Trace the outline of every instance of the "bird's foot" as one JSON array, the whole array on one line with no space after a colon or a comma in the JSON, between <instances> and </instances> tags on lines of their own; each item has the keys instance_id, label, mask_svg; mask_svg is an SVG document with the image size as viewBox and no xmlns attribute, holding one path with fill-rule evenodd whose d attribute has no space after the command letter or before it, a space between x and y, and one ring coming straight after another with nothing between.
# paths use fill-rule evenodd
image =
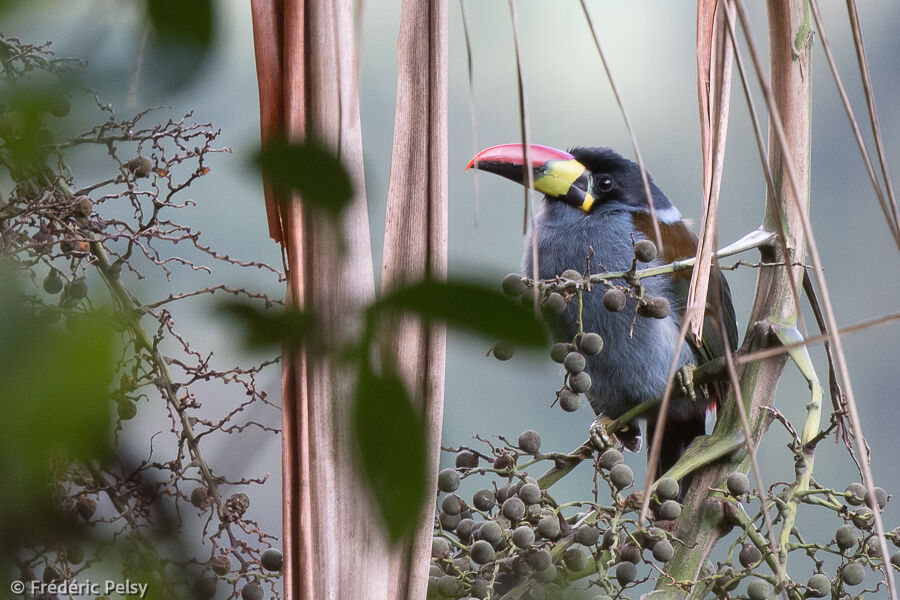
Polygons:
<instances>
[{"instance_id":1,"label":"bird's foot","mask_svg":"<svg viewBox=\"0 0 900 600\"><path fill-rule=\"evenodd\" d=\"M613 448L620 445L615 437L607 432L607 428L613 419L601 413L597 415L589 428L589 436L592 443L597 450L601 452L609 448Z\"/></svg>"},{"instance_id":2,"label":"bird's foot","mask_svg":"<svg viewBox=\"0 0 900 600\"><path fill-rule=\"evenodd\" d=\"M601 413L594 420L589 429L589 436L592 443L597 450L601 452L609 448L626 449L632 452L638 452L642 445L641 431L637 423L633 421L621 427L616 432L608 433L608 427L615 420Z\"/></svg>"},{"instance_id":3,"label":"bird's foot","mask_svg":"<svg viewBox=\"0 0 900 600\"><path fill-rule=\"evenodd\" d=\"M691 401L696 402L697 398L694 383L694 372L698 367L692 363L687 363L676 371L676 379L681 391L682 395L689 397Z\"/></svg>"}]
</instances>

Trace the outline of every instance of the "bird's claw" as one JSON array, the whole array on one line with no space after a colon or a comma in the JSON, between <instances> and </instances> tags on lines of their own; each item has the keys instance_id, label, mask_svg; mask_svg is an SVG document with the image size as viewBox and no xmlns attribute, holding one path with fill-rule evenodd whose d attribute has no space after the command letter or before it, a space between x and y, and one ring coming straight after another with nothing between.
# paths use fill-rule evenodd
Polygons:
<instances>
[{"instance_id":1,"label":"bird's claw","mask_svg":"<svg viewBox=\"0 0 900 600\"><path fill-rule=\"evenodd\" d=\"M592 444L601 453L607 449L614 448L620 450L625 449L631 452L636 452L640 451L642 444L641 428L633 421L620 427L613 433L608 432L609 425L615 420L603 414L597 415L589 429L589 436Z\"/></svg>"},{"instance_id":2,"label":"bird's claw","mask_svg":"<svg viewBox=\"0 0 900 600\"><path fill-rule=\"evenodd\" d=\"M682 395L689 397L691 401L696 402L697 398L694 383L694 372L697 367L692 363L687 363L676 371L676 377L682 393Z\"/></svg>"},{"instance_id":3,"label":"bird's claw","mask_svg":"<svg viewBox=\"0 0 900 600\"><path fill-rule=\"evenodd\" d=\"M597 450L601 452L607 449L619 446L617 439L612 435L607 432L607 427L614 420L604 414L597 415L589 428L589 436L592 443Z\"/></svg>"}]
</instances>

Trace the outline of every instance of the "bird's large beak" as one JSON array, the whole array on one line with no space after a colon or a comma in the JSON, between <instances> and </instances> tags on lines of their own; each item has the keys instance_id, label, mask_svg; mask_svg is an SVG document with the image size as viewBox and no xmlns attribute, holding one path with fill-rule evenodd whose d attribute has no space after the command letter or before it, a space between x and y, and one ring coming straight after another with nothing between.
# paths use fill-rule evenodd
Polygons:
<instances>
[{"instance_id":1,"label":"bird's large beak","mask_svg":"<svg viewBox=\"0 0 900 600\"><path fill-rule=\"evenodd\" d=\"M539 145L528 145L528 167L532 168L534 189L550 198L565 202L588 213L595 201L591 189L592 183L589 171L569 153L551 147ZM468 164L466 170L474 168L499 175L523 185L527 185L525 147L521 144L505 144L486 149L476 155Z\"/></svg>"}]
</instances>

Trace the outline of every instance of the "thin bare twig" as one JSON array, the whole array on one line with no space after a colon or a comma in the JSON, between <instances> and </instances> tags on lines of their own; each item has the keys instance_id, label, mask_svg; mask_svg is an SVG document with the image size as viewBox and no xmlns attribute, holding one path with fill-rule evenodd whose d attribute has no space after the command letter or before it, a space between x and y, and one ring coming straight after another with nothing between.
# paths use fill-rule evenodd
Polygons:
<instances>
[{"instance_id":1,"label":"thin bare twig","mask_svg":"<svg viewBox=\"0 0 900 600\"><path fill-rule=\"evenodd\" d=\"M532 276L535 281L539 276L539 257L537 245L533 203L534 174L530 164L530 153L528 144L530 135L527 114L525 89L521 64L521 57L518 32L518 22L515 4L515 0L508 0L512 26L517 74L517 84L521 130L524 158L523 174L526 183L524 195L523 234L530 217L532 236L531 250L532 256ZM533 302L535 314L540 314L540 294L536 287L533 294Z\"/></svg>"},{"instance_id":2,"label":"thin bare twig","mask_svg":"<svg viewBox=\"0 0 900 600\"><path fill-rule=\"evenodd\" d=\"M887 163L874 97L873 87L865 53L855 0L846 0L847 9L852 31L856 53L863 84L871 126L882 173L895 224L900 230L900 216Z\"/></svg>"},{"instance_id":3,"label":"thin bare twig","mask_svg":"<svg viewBox=\"0 0 900 600\"><path fill-rule=\"evenodd\" d=\"M472 48L469 29L469 21L466 7L465 0L460 0L460 9L461 13L466 51L467 77L469 86L468 91L470 118L472 133L472 152L474 157L478 151L478 140L477 117L475 103L474 70L473 65ZM480 178L479 171L477 168L474 173L474 180L473 182L475 195L474 222L475 227L478 227L478 220L480 201Z\"/></svg>"},{"instance_id":4,"label":"thin bare twig","mask_svg":"<svg viewBox=\"0 0 900 600\"><path fill-rule=\"evenodd\" d=\"M814 268L814 272L822 297L822 304L829 330L833 332L839 331L818 248L807 208L800 200L801 196L800 181L793 162L793 153L787 141L778 106L763 70L762 65L741 0L735 0L739 18L758 78L768 105L772 125L781 150L785 158L784 163L796 206L806 238L810 258ZM836 334L832 338L838 369L846 391L846 401L851 422L856 433L857 450L863 459L863 477L865 486L870 497L875 498L874 480L866 450L866 445L844 350L840 335ZM898 600L897 591L893 573L890 567L890 555L885 536L884 526L880 511L874 510L874 518L883 560L885 576L892 600Z\"/></svg>"},{"instance_id":5,"label":"thin bare twig","mask_svg":"<svg viewBox=\"0 0 900 600\"><path fill-rule=\"evenodd\" d=\"M817 0L810 0L810 6L822 44L823 49L839 94L850 123L855 139L880 206L898 250L900 250L900 224L897 220L895 206L889 206L883 193L860 130L858 123L851 106L850 101L837 68L819 10Z\"/></svg>"},{"instance_id":6,"label":"thin bare twig","mask_svg":"<svg viewBox=\"0 0 900 600\"><path fill-rule=\"evenodd\" d=\"M651 219L653 224L655 243L661 252L663 247L662 239L648 176L640 149L638 141L627 110L620 94L601 46L597 32L587 7L585 0L580 0L584 14L613 93L617 102L632 143L638 165L640 169L643 185L650 211Z\"/></svg>"}]
</instances>

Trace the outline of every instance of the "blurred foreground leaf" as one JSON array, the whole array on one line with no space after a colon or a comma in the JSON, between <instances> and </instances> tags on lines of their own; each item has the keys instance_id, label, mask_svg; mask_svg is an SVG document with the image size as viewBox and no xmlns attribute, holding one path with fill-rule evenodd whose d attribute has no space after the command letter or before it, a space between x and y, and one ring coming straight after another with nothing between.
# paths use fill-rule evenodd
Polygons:
<instances>
[{"instance_id":1,"label":"blurred foreground leaf","mask_svg":"<svg viewBox=\"0 0 900 600\"><path fill-rule=\"evenodd\" d=\"M5 285L0 293L0 360L3 383L0 387L0 476L4 489L0 497L0 513L9 528L0 538L9 539L17 532L35 532L44 527L49 528L52 515L51 486L53 468L70 461L108 461L113 457L111 427L112 417L108 393L113 374L114 340L110 315L100 312L70 318L66 324L51 325L37 313L25 305L9 272L0 270Z\"/></svg>"},{"instance_id":2,"label":"blurred foreground leaf","mask_svg":"<svg viewBox=\"0 0 900 600\"><path fill-rule=\"evenodd\" d=\"M147 13L155 35L150 48L150 58L148 66L153 67L148 74L148 81L160 82L171 88L176 88L186 85L197 73L208 55L214 40L216 7L211 0L146 0Z\"/></svg>"},{"instance_id":3,"label":"blurred foreground leaf","mask_svg":"<svg viewBox=\"0 0 900 600\"><path fill-rule=\"evenodd\" d=\"M283 189L298 193L306 204L332 215L337 215L352 201L353 189L349 176L339 159L329 150L314 142L302 144L292 144L282 140L274 140L267 143L259 155L258 162L265 176L269 177L275 185Z\"/></svg>"},{"instance_id":4,"label":"blurred foreground leaf","mask_svg":"<svg viewBox=\"0 0 900 600\"><path fill-rule=\"evenodd\" d=\"M530 309L494 290L477 284L457 281L424 280L408 286L390 291L370 308L370 314L399 311L412 312L427 320L442 321L446 323L489 338L500 339L523 346L540 346L546 343L546 334L543 325Z\"/></svg>"},{"instance_id":5,"label":"blurred foreground leaf","mask_svg":"<svg viewBox=\"0 0 900 600\"><path fill-rule=\"evenodd\" d=\"M248 345L260 347L275 345L296 348L308 340L315 327L315 317L310 313L293 306L266 309L254 304L246 302L230 302L222 305L222 310L234 318L244 326L247 332L246 338Z\"/></svg>"},{"instance_id":6,"label":"blurred foreground leaf","mask_svg":"<svg viewBox=\"0 0 900 600\"><path fill-rule=\"evenodd\" d=\"M360 375L353 408L353 422L357 461L363 478L369 484L392 543L397 541L414 528L420 514L425 495L426 473L426 450L423 420L413 406L401 381L394 375L379 377L366 368Z\"/></svg>"}]
</instances>

